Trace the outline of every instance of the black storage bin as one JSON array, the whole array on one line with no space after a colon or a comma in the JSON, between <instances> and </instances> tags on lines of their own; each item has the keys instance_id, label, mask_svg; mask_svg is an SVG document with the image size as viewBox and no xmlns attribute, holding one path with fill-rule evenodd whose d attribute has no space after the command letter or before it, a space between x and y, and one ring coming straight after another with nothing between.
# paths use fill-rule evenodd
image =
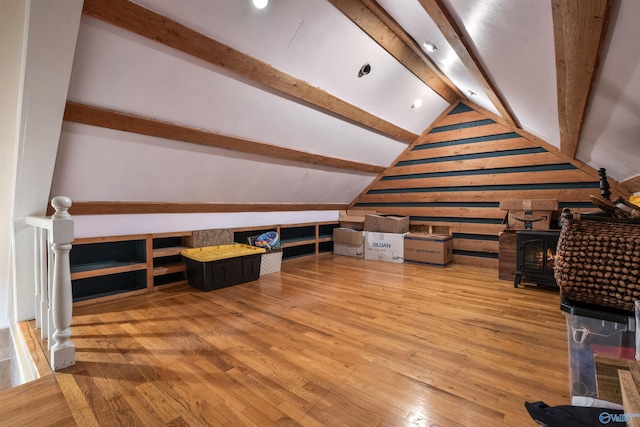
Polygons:
<instances>
[{"instance_id":1,"label":"black storage bin","mask_svg":"<svg viewBox=\"0 0 640 427\"><path fill-rule=\"evenodd\" d=\"M240 244L234 244L190 249L182 251L186 263L188 284L205 292L259 279L260 272L261 258L264 249Z\"/></svg>"}]
</instances>

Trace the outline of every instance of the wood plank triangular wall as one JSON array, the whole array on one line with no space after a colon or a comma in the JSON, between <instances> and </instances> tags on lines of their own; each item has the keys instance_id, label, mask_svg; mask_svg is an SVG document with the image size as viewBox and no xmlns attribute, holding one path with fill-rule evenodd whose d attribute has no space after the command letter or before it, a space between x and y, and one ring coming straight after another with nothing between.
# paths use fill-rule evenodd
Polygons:
<instances>
[{"instance_id":1,"label":"wood plank triangular wall","mask_svg":"<svg viewBox=\"0 0 640 427\"><path fill-rule=\"evenodd\" d=\"M373 208L383 213L411 216L411 230L421 230L426 225L448 226L454 237L454 259L457 263L498 267L498 240L500 232L504 230L505 211L499 209L499 201L509 199L558 199L560 208L568 207L575 211L597 211L588 196L600 194L599 181L595 172L587 173L561 156L535 143L509 128L464 104L460 103L447 114L434 123L430 131L398 158L395 164L386 171L352 204L356 208ZM619 194L612 189L612 200Z\"/></svg>"}]
</instances>

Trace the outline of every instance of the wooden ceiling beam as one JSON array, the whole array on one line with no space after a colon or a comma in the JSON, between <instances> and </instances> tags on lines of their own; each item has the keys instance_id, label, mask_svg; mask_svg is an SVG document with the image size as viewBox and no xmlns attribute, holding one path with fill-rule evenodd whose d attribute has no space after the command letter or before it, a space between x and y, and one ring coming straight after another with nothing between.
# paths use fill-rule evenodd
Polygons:
<instances>
[{"instance_id":1,"label":"wooden ceiling beam","mask_svg":"<svg viewBox=\"0 0 640 427\"><path fill-rule=\"evenodd\" d=\"M410 144L419 136L369 113L330 94L323 90L293 76L276 69L268 64L200 33L175 21L127 0L84 0L83 13L129 31L140 35L225 69L259 84L281 92L297 99L302 103L312 105L349 121L354 122L388 136Z\"/></svg>"},{"instance_id":2,"label":"wooden ceiling beam","mask_svg":"<svg viewBox=\"0 0 640 427\"><path fill-rule=\"evenodd\" d=\"M454 103L464 97L457 87L438 69L422 51L417 43L373 0L328 0L334 6L406 68L449 103Z\"/></svg>"},{"instance_id":3,"label":"wooden ceiling beam","mask_svg":"<svg viewBox=\"0 0 640 427\"><path fill-rule=\"evenodd\" d=\"M225 135L209 131L110 110L71 102L67 102L64 117L65 121L78 123L134 133L224 149L305 163L320 166L345 169L376 174L382 173L386 168L382 166L367 164L325 156Z\"/></svg>"},{"instance_id":4,"label":"wooden ceiling beam","mask_svg":"<svg viewBox=\"0 0 640 427\"><path fill-rule=\"evenodd\" d=\"M392 32L401 40L415 53L423 60L427 67L449 87L457 96L456 102L466 98L464 94L459 89L449 78L431 59L424 51L418 42L411 37L379 4L376 0L360 0L365 5L383 22L387 25Z\"/></svg>"},{"instance_id":5,"label":"wooden ceiling beam","mask_svg":"<svg viewBox=\"0 0 640 427\"><path fill-rule=\"evenodd\" d=\"M481 64L472 46L468 41L464 33L446 7L443 0L419 0L421 5L436 24L450 45L463 63L480 85L487 96L503 118L513 125L519 128L521 127L516 118Z\"/></svg>"},{"instance_id":6,"label":"wooden ceiling beam","mask_svg":"<svg viewBox=\"0 0 640 427\"><path fill-rule=\"evenodd\" d=\"M590 97L595 80L611 16L612 0L552 0L552 9L556 56L558 105L561 147L561 151L571 158L575 157Z\"/></svg>"},{"instance_id":7,"label":"wooden ceiling beam","mask_svg":"<svg viewBox=\"0 0 640 427\"><path fill-rule=\"evenodd\" d=\"M255 212L313 211L326 210L344 210L348 208L348 204L289 203L177 203L155 202L113 202L105 201L83 202L74 200L73 204L69 211L70 215L107 215L138 214L177 214L210 213ZM49 206L46 215L51 215L54 209Z\"/></svg>"}]
</instances>

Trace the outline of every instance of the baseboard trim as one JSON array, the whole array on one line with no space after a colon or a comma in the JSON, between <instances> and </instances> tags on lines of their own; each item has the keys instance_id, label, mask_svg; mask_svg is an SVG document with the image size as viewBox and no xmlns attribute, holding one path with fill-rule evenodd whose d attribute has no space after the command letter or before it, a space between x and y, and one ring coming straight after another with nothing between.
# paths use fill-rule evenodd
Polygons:
<instances>
[{"instance_id":1,"label":"baseboard trim","mask_svg":"<svg viewBox=\"0 0 640 427\"><path fill-rule=\"evenodd\" d=\"M40 377L40 374L33 359L32 354L23 334L21 325L26 322L21 322L20 326L16 325L11 325L10 330L12 361L12 381L14 387L34 380Z\"/></svg>"}]
</instances>

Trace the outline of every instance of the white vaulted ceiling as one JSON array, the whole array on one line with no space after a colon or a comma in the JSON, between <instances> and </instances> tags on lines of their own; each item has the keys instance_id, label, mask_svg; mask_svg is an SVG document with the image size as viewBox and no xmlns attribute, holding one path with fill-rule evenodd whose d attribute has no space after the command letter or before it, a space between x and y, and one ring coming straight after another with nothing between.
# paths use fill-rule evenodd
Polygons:
<instances>
[{"instance_id":1,"label":"white vaulted ceiling","mask_svg":"<svg viewBox=\"0 0 640 427\"><path fill-rule=\"evenodd\" d=\"M135 3L226 45L304 83L402 130L409 138L401 138L313 104L312 96L299 98L252 80L250 76L261 71L248 64L246 74L240 75L221 64L198 58L85 13L81 19L67 100L71 102L291 150L378 167L375 171L280 158L262 150L256 154L66 121L62 129L51 194L64 194L77 201L349 204L425 130L451 104L384 49L333 4L372 5L382 9L419 45L428 40L439 48L429 57L453 84L459 96L468 97L466 101L498 116L502 113L473 72L454 49L418 0L339 1L313 0L271 0L265 10L254 9L249 0L139 0ZM449 12L489 81L520 128L549 144L561 148L552 2L523 0L448 0L438 3ZM640 105L635 99L640 90L639 55L635 47L640 31L633 21L640 13L640 2L624 0L614 6L604 49L575 158L595 168L605 167L610 177L622 182L640 174ZM358 71L367 62L372 72L359 78ZM416 97L423 101L421 108L411 108Z\"/></svg>"},{"instance_id":2,"label":"white vaulted ceiling","mask_svg":"<svg viewBox=\"0 0 640 427\"><path fill-rule=\"evenodd\" d=\"M504 97L523 129L560 149L560 126L558 116L558 107L552 1L508 0L443 0L444 5L451 13L476 51L485 70ZM640 51L632 47L640 35L636 22L640 12L640 2L621 0L613 3L609 30L602 55L576 158L597 169L604 166L610 175L621 182L636 175L640 172L640 104L632 100L635 94L640 93ZM378 0L380 4L419 42L431 41L439 47L430 57L466 95L469 89L476 93L468 99L497 114L495 108L418 1Z\"/></svg>"},{"instance_id":3,"label":"white vaulted ceiling","mask_svg":"<svg viewBox=\"0 0 640 427\"><path fill-rule=\"evenodd\" d=\"M386 167L407 147L407 143L380 134L249 82L220 68L140 36L88 16L82 17L68 99L74 102L101 107L297 150ZM207 147L201 147L88 126L66 123L63 130L52 194L67 194L76 200L125 201L223 202L350 203L377 175L270 159ZM358 29L331 4L321 1L275 1L264 11L257 10L244 1L193 1L186 7L177 7L175 2L147 1L144 5L318 87L408 131L419 134L449 105ZM363 78L357 76L364 63L372 64L372 72ZM415 97L423 98L423 108L411 109ZM326 28L333 30L319 38Z\"/></svg>"}]
</instances>

